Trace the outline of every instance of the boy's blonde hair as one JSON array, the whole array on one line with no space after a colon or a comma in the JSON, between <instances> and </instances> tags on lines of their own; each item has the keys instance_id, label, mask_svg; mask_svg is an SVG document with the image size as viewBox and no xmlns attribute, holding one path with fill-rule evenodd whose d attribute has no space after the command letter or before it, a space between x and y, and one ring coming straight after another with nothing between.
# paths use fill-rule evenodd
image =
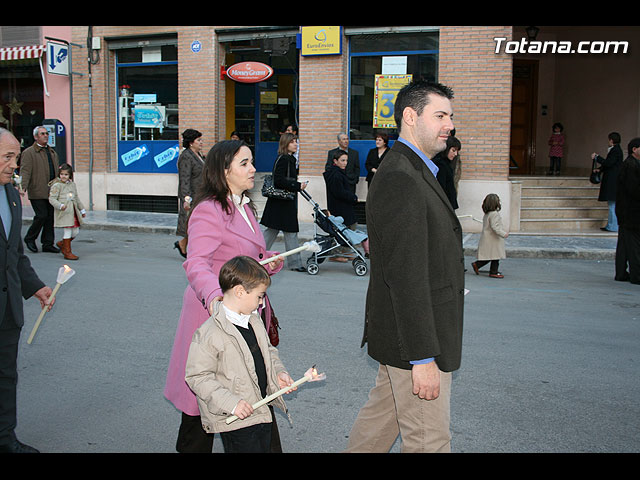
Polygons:
<instances>
[{"instance_id":1,"label":"boy's blonde hair","mask_svg":"<svg viewBox=\"0 0 640 480\"><path fill-rule=\"evenodd\" d=\"M497 211L501 210L501 205L499 196L495 193L491 193L486 196L483 202L482 207L483 212L486 213L493 211Z\"/></svg>"},{"instance_id":2,"label":"boy's blonde hair","mask_svg":"<svg viewBox=\"0 0 640 480\"><path fill-rule=\"evenodd\" d=\"M270 277L266 269L253 258L246 256L237 256L226 262L222 267L219 273L219 282L223 293L228 291L238 285L242 285L246 291L250 291L260 285L270 285L271 281Z\"/></svg>"}]
</instances>

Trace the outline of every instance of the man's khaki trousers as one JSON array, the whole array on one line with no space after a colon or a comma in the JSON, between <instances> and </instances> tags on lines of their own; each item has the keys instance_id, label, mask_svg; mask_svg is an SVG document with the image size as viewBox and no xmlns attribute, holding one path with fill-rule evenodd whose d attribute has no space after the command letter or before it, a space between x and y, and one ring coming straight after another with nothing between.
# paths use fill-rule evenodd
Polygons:
<instances>
[{"instance_id":1,"label":"man's khaki trousers","mask_svg":"<svg viewBox=\"0 0 640 480\"><path fill-rule=\"evenodd\" d=\"M402 453L447 453L451 451L450 417L451 373L440 372L440 396L434 400L425 400L412 393L412 384L411 371L384 365L380 365L374 388L370 391L368 401L359 412L351 431L346 453L386 453L391 449L398 435L402 436Z\"/></svg>"}]
</instances>

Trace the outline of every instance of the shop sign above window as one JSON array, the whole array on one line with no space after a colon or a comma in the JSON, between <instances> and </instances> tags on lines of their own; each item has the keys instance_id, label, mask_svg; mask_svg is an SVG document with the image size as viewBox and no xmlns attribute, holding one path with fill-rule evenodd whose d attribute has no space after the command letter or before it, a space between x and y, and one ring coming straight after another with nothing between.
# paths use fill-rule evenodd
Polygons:
<instances>
[{"instance_id":1,"label":"shop sign above window","mask_svg":"<svg viewBox=\"0 0 640 480\"><path fill-rule=\"evenodd\" d=\"M274 72L270 66L259 62L244 62L235 64L226 69L226 75L233 80L242 83L257 83L265 80L272 76Z\"/></svg>"},{"instance_id":2,"label":"shop sign above window","mask_svg":"<svg viewBox=\"0 0 640 480\"><path fill-rule=\"evenodd\" d=\"M301 29L301 42L300 40L301 55L305 56L312 55L338 55L342 54L342 27L338 26L303 26Z\"/></svg>"}]
</instances>

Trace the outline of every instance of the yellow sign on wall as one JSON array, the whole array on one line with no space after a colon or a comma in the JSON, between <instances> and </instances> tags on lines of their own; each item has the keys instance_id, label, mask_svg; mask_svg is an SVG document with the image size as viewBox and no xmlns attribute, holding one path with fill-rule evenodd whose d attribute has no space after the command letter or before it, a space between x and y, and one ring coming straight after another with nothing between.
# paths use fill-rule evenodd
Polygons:
<instances>
[{"instance_id":1,"label":"yellow sign on wall","mask_svg":"<svg viewBox=\"0 0 640 480\"><path fill-rule=\"evenodd\" d=\"M406 85L412 81L412 74L398 75L380 75L376 74L374 88L374 105L373 128L396 128L396 123L394 117L394 105L398 92Z\"/></svg>"},{"instance_id":2,"label":"yellow sign on wall","mask_svg":"<svg viewBox=\"0 0 640 480\"><path fill-rule=\"evenodd\" d=\"M342 54L342 30L341 26L302 26L301 41L301 55L305 56L310 55L338 55Z\"/></svg>"}]
</instances>

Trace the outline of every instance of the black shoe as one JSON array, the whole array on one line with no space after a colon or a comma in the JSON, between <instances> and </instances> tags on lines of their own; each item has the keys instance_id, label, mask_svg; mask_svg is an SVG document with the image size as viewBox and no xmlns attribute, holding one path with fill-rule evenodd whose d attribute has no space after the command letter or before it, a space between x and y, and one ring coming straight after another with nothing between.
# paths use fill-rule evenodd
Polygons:
<instances>
[{"instance_id":1,"label":"black shoe","mask_svg":"<svg viewBox=\"0 0 640 480\"><path fill-rule=\"evenodd\" d=\"M38 250L34 240L27 240L26 237L24 240L25 244L30 251L37 254Z\"/></svg>"},{"instance_id":2,"label":"black shoe","mask_svg":"<svg viewBox=\"0 0 640 480\"><path fill-rule=\"evenodd\" d=\"M179 253L183 258L187 258L187 254L182 252L181 247L180 249L179 241L176 241L174 244L174 248L177 249L178 249Z\"/></svg>"},{"instance_id":3,"label":"black shoe","mask_svg":"<svg viewBox=\"0 0 640 480\"><path fill-rule=\"evenodd\" d=\"M4 445L0 445L0 453L41 453L37 449L22 443L16 439L8 444Z\"/></svg>"},{"instance_id":4,"label":"black shoe","mask_svg":"<svg viewBox=\"0 0 640 480\"><path fill-rule=\"evenodd\" d=\"M306 269L303 267L298 267L296 268L291 268L291 271L302 272L306 272Z\"/></svg>"},{"instance_id":5,"label":"black shoe","mask_svg":"<svg viewBox=\"0 0 640 480\"><path fill-rule=\"evenodd\" d=\"M42 250L44 251L42 252L56 253L60 253L60 249L57 247L53 245L43 245Z\"/></svg>"}]
</instances>

